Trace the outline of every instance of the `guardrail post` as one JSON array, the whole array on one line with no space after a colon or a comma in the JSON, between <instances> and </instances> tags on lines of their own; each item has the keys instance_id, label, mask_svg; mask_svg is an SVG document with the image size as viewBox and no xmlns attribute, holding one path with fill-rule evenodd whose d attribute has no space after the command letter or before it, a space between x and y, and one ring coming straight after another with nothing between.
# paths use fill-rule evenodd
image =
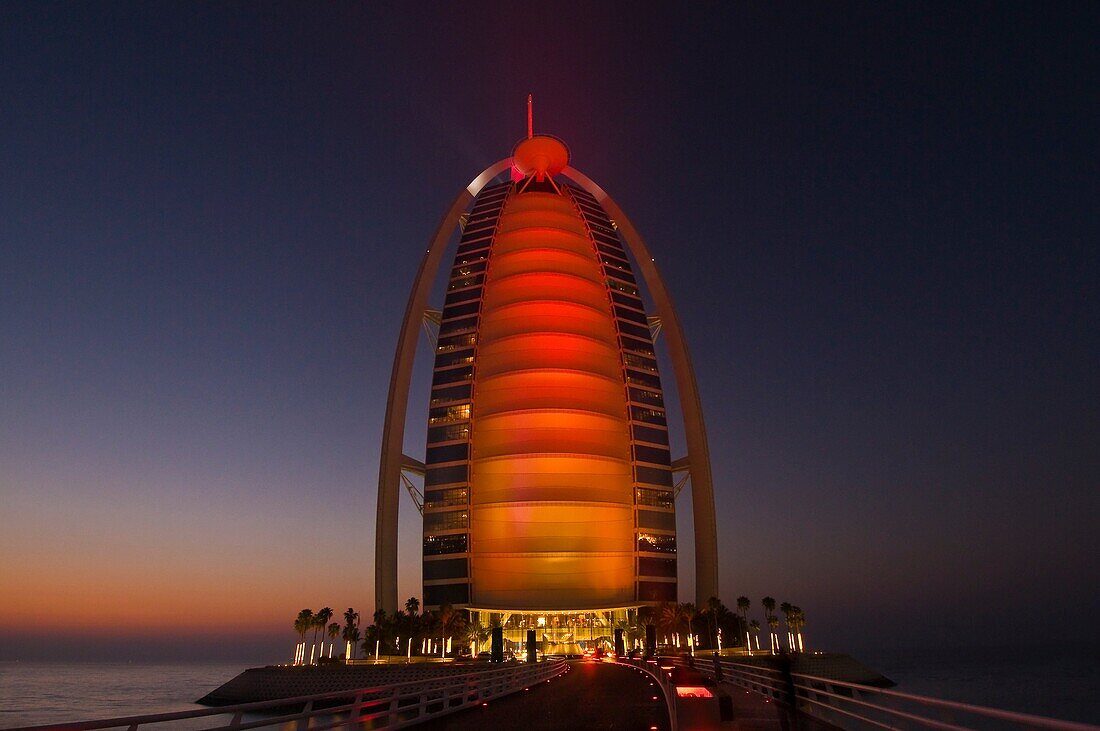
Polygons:
<instances>
[{"instance_id":1,"label":"guardrail post","mask_svg":"<svg viewBox=\"0 0 1100 731\"><path fill-rule=\"evenodd\" d=\"M388 715L386 723L387 727L391 726L397 719L397 713L399 702L400 690L400 686L395 686L392 691L390 701L388 708Z\"/></svg>"},{"instance_id":2,"label":"guardrail post","mask_svg":"<svg viewBox=\"0 0 1100 731\"><path fill-rule=\"evenodd\" d=\"M301 718L298 721L297 727L298 731L308 731L310 723L310 715L306 715ZM303 714L312 714L313 708L313 701L307 701L302 711Z\"/></svg>"},{"instance_id":3,"label":"guardrail post","mask_svg":"<svg viewBox=\"0 0 1100 731\"><path fill-rule=\"evenodd\" d=\"M347 722L347 728L350 729L357 725L362 712L363 700L363 693L361 692L356 694L352 707L349 711Z\"/></svg>"}]
</instances>

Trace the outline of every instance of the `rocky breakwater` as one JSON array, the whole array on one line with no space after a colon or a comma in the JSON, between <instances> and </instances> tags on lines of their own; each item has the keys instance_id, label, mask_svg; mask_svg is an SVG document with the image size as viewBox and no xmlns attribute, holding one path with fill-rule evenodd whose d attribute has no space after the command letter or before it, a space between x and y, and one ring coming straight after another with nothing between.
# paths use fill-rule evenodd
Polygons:
<instances>
[{"instance_id":1,"label":"rocky breakwater","mask_svg":"<svg viewBox=\"0 0 1100 731\"><path fill-rule=\"evenodd\" d=\"M358 666L330 665L315 667L272 666L248 669L195 702L209 706L224 706L289 698L426 680L441 676L485 671L490 668L484 665L467 664L422 663L407 665L362 665Z\"/></svg>"}]
</instances>

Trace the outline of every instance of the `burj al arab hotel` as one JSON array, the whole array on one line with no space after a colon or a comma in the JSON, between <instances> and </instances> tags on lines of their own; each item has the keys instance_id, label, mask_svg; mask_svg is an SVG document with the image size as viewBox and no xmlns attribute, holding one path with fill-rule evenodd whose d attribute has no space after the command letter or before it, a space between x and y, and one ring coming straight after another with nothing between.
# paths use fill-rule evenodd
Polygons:
<instances>
[{"instance_id":1,"label":"burj al arab hotel","mask_svg":"<svg viewBox=\"0 0 1100 731\"><path fill-rule=\"evenodd\" d=\"M625 213L603 189L573 166L567 146L554 136L533 133L528 115L528 132L507 157L486 168L458 193L428 245L408 300L392 370L380 462L376 536L376 604L390 613L397 609L398 508L403 482L415 490L410 477L424 477L418 505L423 515L423 603L426 610L448 604L502 620L519 616L526 627L566 627L595 618L600 625L639 606L677 599L676 493L691 479L697 603L718 595L717 546L711 468L700 400L687 346L671 299L645 243ZM425 316L438 326L424 459L406 456L403 442L414 355ZM680 400L687 455L671 457L664 397L654 346L656 333L668 349ZM429 299L444 253L460 230L442 309L432 309ZM652 315L643 307L635 267L656 310Z\"/></svg>"}]
</instances>

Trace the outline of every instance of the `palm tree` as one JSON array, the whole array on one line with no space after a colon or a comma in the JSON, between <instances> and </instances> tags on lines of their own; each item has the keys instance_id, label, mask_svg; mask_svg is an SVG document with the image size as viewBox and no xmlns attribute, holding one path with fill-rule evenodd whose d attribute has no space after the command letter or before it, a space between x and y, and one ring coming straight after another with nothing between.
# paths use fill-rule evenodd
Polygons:
<instances>
[{"instance_id":1,"label":"palm tree","mask_svg":"<svg viewBox=\"0 0 1100 731\"><path fill-rule=\"evenodd\" d=\"M490 636L490 632L489 628L485 627L478 621L470 621L466 627L466 639L471 647L471 655L476 655L481 645L488 640Z\"/></svg>"},{"instance_id":2,"label":"palm tree","mask_svg":"<svg viewBox=\"0 0 1100 731\"><path fill-rule=\"evenodd\" d=\"M681 620L686 624L689 653L694 654L694 633L692 624L697 614L697 607L692 603L685 603L679 605L678 609Z\"/></svg>"},{"instance_id":3,"label":"palm tree","mask_svg":"<svg viewBox=\"0 0 1100 731\"><path fill-rule=\"evenodd\" d=\"M360 629L354 625L348 625L343 628L342 637L347 644L347 653L346 660L351 660L354 653L354 649L361 639Z\"/></svg>"},{"instance_id":4,"label":"palm tree","mask_svg":"<svg viewBox=\"0 0 1100 731\"><path fill-rule=\"evenodd\" d=\"M345 660L351 660L354 653L354 647L358 643L360 635L358 629L358 625L360 618L360 614L350 607L343 614L345 624L341 634L346 644L345 653L346 655Z\"/></svg>"},{"instance_id":5,"label":"palm tree","mask_svg":"<svg viewBox=\"0 0 1100 731\"><path fill-rule=\"evenodd\" d=\"M750 656L752 653L751 641L749 636L747 614L751 606L751 600L746 596L741 596L737 598L737 607L742 619L742 626L746 641L746 649Z\"/></svg>"},{"instance_id":6,"label":"palm tree","mask_svg":"<svg viewBox=\"0 0 1100 731\"><path fill-rule=\"evenodd\" d=\"M444 644L443 651L445 657L446 651L446 641L456 635L460 636L464 634L466 623L466 617L462 611L454 609L452 605L448 604L442 604L438 614L439 630Z\"/></svg>"},{"instance_id":7,"label":"palm tree","mask_svg":"<svg viewBox=\"0 0 1100 731\"><path fill-rule=\"evenodd\" d=\"M679 620L677 607L669 602L660 602L654 609L654 618L657 629L666 636L666 643L668 634L674 632Z\"/></svg>"},{"instance_id":8,"label":"palm tree","mask_svg":"<svg viewBox=\"0 0 1100 731\"><path fill-rule=\"evenodd\" d=\"M761 628L760 623L754 619L750 622L749 626L756 640L756 649L759 650L760 649L759 640L758 634Z\"/></svg>"},{"instance_id":9,"label":"palm tree","mask_svg":"<svg viewBox=\"0 0 1100 731\"><path fill-rule=\"evenodd\" d=\"M332 622L327 627L327 633L330 639L329 658L331 658L334 646L335 639L339 636L341 629L340 623Z\"/></svg>"},{"instance_id":10,"label":"palm tree","mask_svg":"<svg viewBox=\"0 0 1100 731\"><path fill-rule=\"evenodd\" d=\"M779 643L779 635L775 633L775 628L771 621L772 617L775 612L775 599L771 597L765 597L759 601L762 608L763 606L763 621L768 624L769 631L771 635L770 641L772 654L775 652L775 643Z\"/></svg>"},{"instance_id":11,"label":"palm tree","mask_svg":"<svg viewBox=\"0 0 1100 731\"><path fill-rule=\"evenodd\" d=\"M788 642L788 650L793 652L794 646L793 635L791 631L791 625L790 618L793 605L788 602L783 602L780 606L780 610L783 614L787 630Z\"/></svg>"},{"instance_id":12,"label":"palm tree","mask_svg":"<svg viewBox=\"0 0 1100 731\"><path fill-rule=\"evenodd\" d=\"M333 610L329 607L324 607L314 615L314 642L316 645L317 631L321 631L321 649L317 654L318 659L323 653L323 645L324 633L329 622L333 615Z\"/></svg>"},{"instance_id":13,"label":"palm tree","mask_svg":"<svg viewBox=\"0 0 1100 731\"><path fill-rule=\"evenodd\" d=\"M718 610L722 605L721 601L716 596L712 596L707 599L704 611L707 615L708 619L708 630L710 633L710 640L713 644L712 646L717 646L717 616Z\"/></svg>"},{"instance_id":14,"label":"palm tree","mask_svg":"<svg viewBox=\"0 0 1100 731\"><path fill-rule=\"evenodd\" d=\"M373 656L384 648L389 652L389 641L395 624L387 615L384 609L380 608L373 613L373 623L366 628L364 633L363 648L367 656Z\"/></svg>"},{"instance_id":15,"label":"palm tree","mask_svg":"<svg viewBox=\"0 0 1100 731\"><path fill-rule=\"evenodd\" d=\"M771 624L771 617L775 612L775 599L771 597L765 597L759 601L762 608L763 606L763 621L767 624L772 635L771 642L771 651L775 653L775 641L779 638L775 634L774 629Z\"/></svg>"},{"instance_id":16,"label":"palm tree","mask_svg":"<svg viewBox=\"0 0 1100 731\"><path fill-rule=\"evenodd\" d=\"M415 597L410 597L405 604L405 612L410 616L415 616L419 613L420 604L419 600Z\"/></svg>"},{"instance_id":17,"label":"palm tree","mask_svg":"<svg viewBox=\"0 0 1100 731\"><path fill-rule=\"evenodd\" d=\"M789 621L793 635L797 640L798 651L802 652L804 648L802 638L801 631L805 622L805 617L802 609L797 606L792 606Z\"/></svg>"},{"instance_id":18,"label":"palm tree","mask_svg":"<svg viewBox=\"0 0 1100 731\"><path fill-rule=\"evenodd\" d=\"M300 652L300 656L296 660L296 664L302 664L304 661L304 655L305 635L313 626L313 614L311 609L302 609L299 613L294 623L294 630L299 633L302 647Z\"/></svg>"},{"instance_id":19,"label":"palm tree","mask_svg":"<svg viewBox=\"0 0 1100 731\"><path fill-rule=\"evenodd\" d=\"M779 625L779 620L777 616L773 614L769 614L765 617L770 630L771 650L773 656L779 648L779 639L776 631Z\"/></svg>"}]
</instances>

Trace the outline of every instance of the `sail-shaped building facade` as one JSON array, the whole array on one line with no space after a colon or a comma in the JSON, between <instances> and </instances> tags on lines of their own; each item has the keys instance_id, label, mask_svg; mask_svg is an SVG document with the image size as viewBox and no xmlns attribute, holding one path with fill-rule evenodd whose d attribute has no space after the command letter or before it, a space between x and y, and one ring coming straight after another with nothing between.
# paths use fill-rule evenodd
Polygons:
<instances>
[{"instance_id":1,"label":"sail-shaped building facade","mask_svg":"<svg viewBox=\"0 0 1100 731\"><path fill-rule=\"evenodd\" d=\"M709 459L695 379L674 310L643 242L619 208L590 179L569 166L568 148L548 135L528 135L506 159L487 169L454 201L427 252L410 299L394 365L380 471L376 580L377 604L389 612L396 608L396 510L402 469L423 473L423 574L425 607L453 606L517 616L611 613L649 603L677 600L677 579L674 471L690 474L694 507L697 596L717 595L716 543ZM416 333L437 268L456 225L462 226L439 323L429 409L426 454L423 462L404 456L401 447ZM682 405L688 456L672 462L664 398L652 337L658 323L667 339ZM647 314L627 251L631 251L657 308L657 318Z\"/></svg>"}]
</instances>

